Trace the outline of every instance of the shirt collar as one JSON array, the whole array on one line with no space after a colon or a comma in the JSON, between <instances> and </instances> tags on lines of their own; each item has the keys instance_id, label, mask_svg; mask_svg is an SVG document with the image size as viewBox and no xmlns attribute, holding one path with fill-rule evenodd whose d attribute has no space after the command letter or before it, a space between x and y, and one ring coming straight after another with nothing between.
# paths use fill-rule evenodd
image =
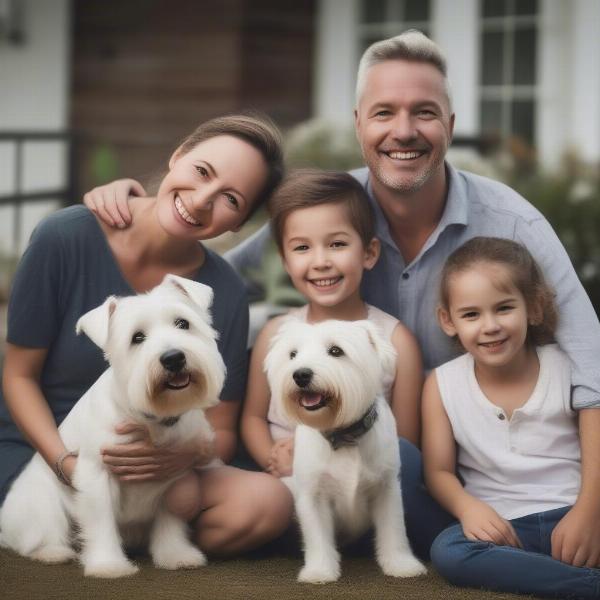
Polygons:
<instances>
[{"instance_id":1,"label":"shirt collar","mask_svg":"<svg viewBox=\"0 0 600 600\"><path fill-rule=\"evenodd\" d=\"M442 216L439 229L443 230L449 225L468 225L468 193L465 182L456 169L447 162L445 162L446 171L448 183L448 189L445 207Z\"/></svg>"},{"instance_id":2,"label":"shirt collar","mask_svg":"<svg viewBox=\"0 0 600 600\"><path fill-rule=\"evenodd\" d=\"M369 171L366 188L367 194L375 215L375 226L376 234L380 241L389 245L393 248L397 250L396 246L391 236L387 220L380 206L376 200L374 195L370 173Z\"/></svg>"},{"instance_id":3,"label":"shirt collar","mask_svg":"<svg viewBox=\"0 0 600 600\"><path fill-rule=\"evenodd\" d=\"M446 173L448 182L448 190L444 210L436 231L437 235L446 229L449 225L468 225L468 207L469 201L465 182L457 170L447 162L445 162ZM375 199L372 184L370 173L369 172L366 189L370 201L375 213L376 231L382 242L385 242L395 247L389 231L389 226L385 216L381 208Z\"/></svg>"}]
</instances>

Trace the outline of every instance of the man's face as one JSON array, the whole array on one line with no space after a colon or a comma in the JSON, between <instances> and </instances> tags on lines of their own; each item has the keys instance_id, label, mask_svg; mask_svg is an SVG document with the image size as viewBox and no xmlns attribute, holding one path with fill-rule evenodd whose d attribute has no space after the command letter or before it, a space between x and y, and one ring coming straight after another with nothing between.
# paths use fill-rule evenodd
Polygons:
<instances>
[{"instance_id":1,"label":"man's face","mask_svg":"<svg viewBox=\"0 0 600 600\"><path fill-rule=\"evenodd\" d=\"M355 126L364 159L374 178L385 187L400 193L411 193L420 189L437 173L444 169L443 161L452 137L454 116L451 112L442 74L432 64L403 60L389 60L371 67L366 74L364 89L355 112Z\"/></svg>"}]
</instances>

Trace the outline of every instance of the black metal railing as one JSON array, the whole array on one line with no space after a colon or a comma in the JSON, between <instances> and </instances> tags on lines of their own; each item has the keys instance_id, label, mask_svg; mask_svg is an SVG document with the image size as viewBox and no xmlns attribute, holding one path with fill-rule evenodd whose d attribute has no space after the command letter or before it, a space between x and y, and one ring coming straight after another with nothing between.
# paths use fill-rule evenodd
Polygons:
<instances>
[{"instance_id":1,"label":"black metal railing","mask_svg":"<svg viewBox=\"0 0 600 600\"><path fill-rule=\"evenodd\" d=\"M18 253L21 249L21 241L23 204L27 202L34 202L55 199L61 201L63 205L69 205L76 197L75 170L74 166L75 146L73 133L66 131L52 131L16 130L14 131L0 131L0 144L12 144L14 148L14 178L12 191L5 193L0 193L0 206L12 205L14 209L13 214L13 246ZM65 183L61 186L56 188L26 191L24 178L25 168L25 158L24 153L26 144L33 142L63 142L66 146L66 162L64 178Z\"/></svg>"}]
</instances>

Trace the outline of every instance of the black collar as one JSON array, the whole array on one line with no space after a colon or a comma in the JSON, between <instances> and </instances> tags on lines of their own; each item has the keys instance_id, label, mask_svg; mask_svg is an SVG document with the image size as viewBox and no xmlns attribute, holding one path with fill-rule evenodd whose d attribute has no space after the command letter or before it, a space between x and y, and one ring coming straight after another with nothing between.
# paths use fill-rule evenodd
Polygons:
<instances>
[{"instance_id":1,"label":"black collar","mask_svg":"<svg viewBox=\"0 0 600 600\"><path fill-rule=\"evenodd\" d=\"M164 418L159 420L156 416L148 413L141 413L147 420L153 421L157 421L157 424L167 427L174 426L179 420L181 416L173 416Z\"/></svg>"},{"instance_id":2,"label":"black collar","mask_svg":"<svg viewBox=\"0 0 600 600\"><path fill-rule=\"evenodd\" d=\"M375 402L373 403L362 418L346 428L334 430L326 432L322 432L323 436L328 440L334 451L343 446L353 446L357 444L359 438L370 430L377 419L378 415Z\"/></svg>"}]
</instances>

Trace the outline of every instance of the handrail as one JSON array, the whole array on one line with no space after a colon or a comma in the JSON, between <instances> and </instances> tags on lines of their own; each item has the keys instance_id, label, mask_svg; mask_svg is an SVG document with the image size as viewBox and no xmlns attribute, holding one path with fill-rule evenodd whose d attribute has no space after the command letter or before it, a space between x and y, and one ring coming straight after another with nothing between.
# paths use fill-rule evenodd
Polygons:
<instances>
[{"instance_id":1,"label":"handrail","mask_svg":"<svg viewBox=\"0 0 600 600\"><path fill-rule=\"evenodd\" d=\"M69 204L76 196L75 192L74 165L74 144L75 137L73 133L69 131L28 130L1 130L0 135L0 144L8 142L13 144L15 148L14 175L14 188L12 192L0 194L0 206L13 205L15 209L13 215L13 246L18 253L21 248L22 206L26 202L34 202L52 199L58 199L65 205ZM66 182L63 187L31 191L24 191L24 148L25 144L39 141L52 141L65 142L67 146Z\"/></svg>"}]
</instances>

